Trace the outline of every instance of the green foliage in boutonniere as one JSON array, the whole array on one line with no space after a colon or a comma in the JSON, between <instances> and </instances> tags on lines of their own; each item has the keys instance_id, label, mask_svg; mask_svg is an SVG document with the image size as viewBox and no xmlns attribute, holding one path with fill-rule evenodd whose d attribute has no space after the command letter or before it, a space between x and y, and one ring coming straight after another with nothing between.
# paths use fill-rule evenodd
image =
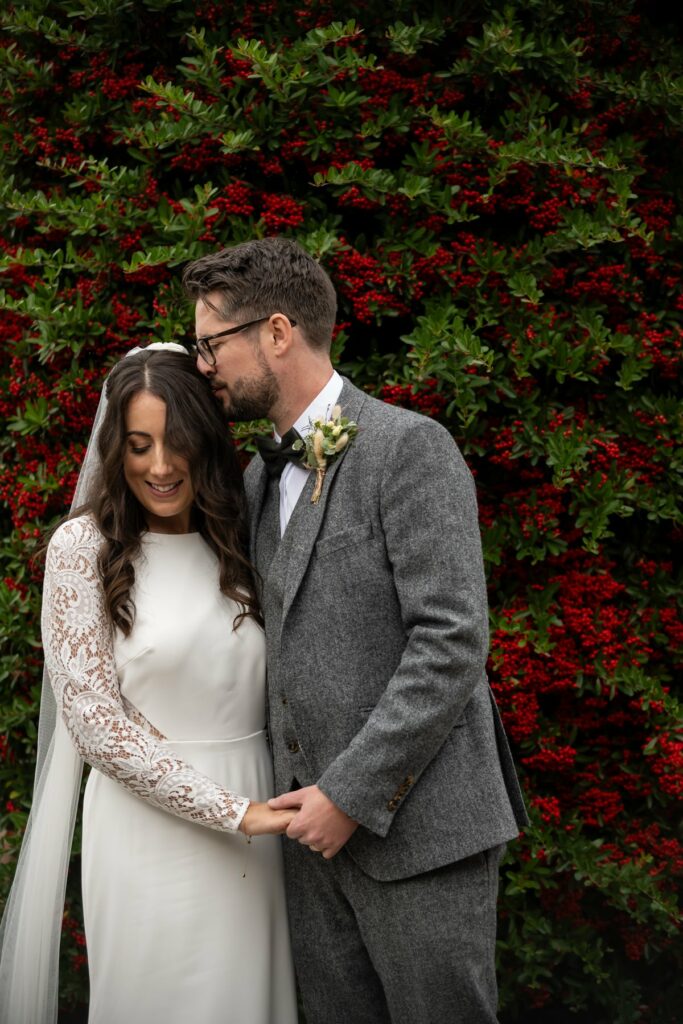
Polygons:
<instances>
[{"instance_id":1,"label":"green foliage in boutonniere","mask_svg":"<svg viewBox=\"0 0 683 1024\"><path fill-rule=\"evenodd\" d=\"M329 464L342 453L358 432L358 424L341 415L341 406L337 405L333 409L330 419L310 421L311 430L305 439L298 440L292 446L294 450L303 450L302 464L316 471L316 485L310 502L315 504L319 501L326 471Z\"/></svg>"}]
</instances>

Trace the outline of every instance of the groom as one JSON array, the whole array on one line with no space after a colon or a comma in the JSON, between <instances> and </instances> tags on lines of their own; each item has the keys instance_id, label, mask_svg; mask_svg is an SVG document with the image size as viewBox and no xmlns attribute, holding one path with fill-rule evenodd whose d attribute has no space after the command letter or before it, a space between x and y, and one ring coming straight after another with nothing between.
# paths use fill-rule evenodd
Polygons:
<instances>
[{"instance_id":1,"label":"groom","mask_svg":"<svg viewBox=\"0 0 683 1024\"><path fill-rule=\"evenodd\" d=\"M245 480L251 516L251 556L261 577L268 660L269 724L277 793L270 806L296 809L284 851L293 949L308 1024L486 1024L497 1021L494 957L498 862L506 844L527 819L504 733L485 674L488 641L486 596L473 480L449 433L434 421L370 398L333 370L329 354L336 309L336 292L323 269L292 240L267 238L235 246L191 263L184 272L185 291L196 301L197 362L234 420L271 418L276 434L249 466ZM305 439L314 420L329 421L337 404L353 425L336 431L349 439L321 463L319 441L292 448L297 432ZM307 468L301 457L308 452L324 473Z\"/></svg>"}]
</instances>

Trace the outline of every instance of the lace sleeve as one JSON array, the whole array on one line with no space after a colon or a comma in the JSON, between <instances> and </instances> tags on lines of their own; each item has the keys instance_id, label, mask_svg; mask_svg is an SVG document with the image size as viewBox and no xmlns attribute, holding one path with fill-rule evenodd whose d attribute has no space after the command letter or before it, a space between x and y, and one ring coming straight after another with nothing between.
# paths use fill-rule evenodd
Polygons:
<instances>
[{"instance_id":1,"label":"lace sleeve","mask_svg":"<svg viewBox=\"0 0 683 1024\"><path fill-rule=\"evenodd\" d=\"M80 756L95 769L127 787L132 793L175 815L216 830L236 831L250 801L222 788L168 751L157 739L127 717L118 684L111 633L96 561L101 537L93 521L84 517L64 523L55 533L48 548L43 598L42 631L46 662L59 710Z\"/></svg>"}]
</instances>

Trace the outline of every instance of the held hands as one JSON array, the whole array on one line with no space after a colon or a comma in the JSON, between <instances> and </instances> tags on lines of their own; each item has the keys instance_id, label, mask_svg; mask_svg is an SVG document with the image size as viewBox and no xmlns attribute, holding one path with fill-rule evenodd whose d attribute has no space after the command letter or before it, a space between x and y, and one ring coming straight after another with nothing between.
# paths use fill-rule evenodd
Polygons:
<instances>
[{"instance_id":1,"label":"held hands","mask_svg":"<svg viewBox=\"0 0 683 1024\"><path fill-rule=\"evenodd\" d=\"M338 807L316 786L309 786L298 790L283 794L268 801L269 807L282 813L286 810L293 814L293 808L297 811L286 829L287 836L300 842L327 859L334 857L345 844L359 825Z\"/></svg>"},{"instance_id":2,"label":"held hands","mask_svg":"<svg viewBox=\"0 0 683 1024\"><path fill-rule=\"evenodd\" d=\"M259 802L250 802L239 826L239 830L249 836L280 834L284 833L295 816L295 810L272 810L267 803Z\"/></svg>"}]
</instances>

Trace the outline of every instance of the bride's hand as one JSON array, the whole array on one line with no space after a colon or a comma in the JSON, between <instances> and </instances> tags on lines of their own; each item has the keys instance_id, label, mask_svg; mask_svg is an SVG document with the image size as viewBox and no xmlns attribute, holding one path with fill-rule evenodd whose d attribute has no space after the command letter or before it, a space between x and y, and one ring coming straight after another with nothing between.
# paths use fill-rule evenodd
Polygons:
<instances>
[{"instance_id":1,"label":"bride's hand","mask_svg":"<svg viewBox=\"0 0 683 1024\"><path fill-rule=\"evenodd\" d=\"M238 829L249 836L272 834L281 834L285 832L296 813L296 809L278 810L272 810L267 803L253 802L249 804Z\"/></svg>"}]
</instances>

